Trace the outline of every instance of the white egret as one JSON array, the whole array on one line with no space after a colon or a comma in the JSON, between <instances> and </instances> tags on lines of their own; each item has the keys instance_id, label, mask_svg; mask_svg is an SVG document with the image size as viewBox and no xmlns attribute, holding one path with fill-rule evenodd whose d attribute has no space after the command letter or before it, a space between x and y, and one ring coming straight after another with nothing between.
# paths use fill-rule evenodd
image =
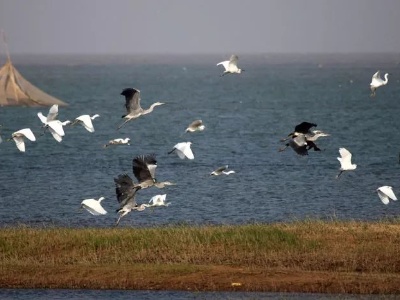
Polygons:
<instances>
[{"instance_id":1,"label":"white egret","mask_svg":"<svg viewBox=\"0 0 400 300\"><path fill-rule=\"evenodd\" d=\"M168 206L172 203L170 202L166 202L166 194L161 194L163 195L156 195L152 197L149 201L149 204L146 204L146 207L166 206Z\"/></svg>"},{"instance_id":2,"label":"white egret","mask_svg":"<svg viewBox=\"0 0 400 300\"><path fill-rule=\"evenodd\" d=\"M341 165L340 170L339 168L340 172L336 177L337 178L339 178L341 174L345 171L351 170L355 170L357 166L356 164L352 164L351 160L352 156L352 155L348 150L344 148L340 148L339 151L341 157L337 157Z\"/></svg>"},{"instance_id":3,"label":"white egret","mask_svg":"<svg viewBox=\"0 0 400 300\"><path fill-rule=\"evenodd\" d=\"M166 103L158 102L154 103L147 109L143 109L140 104L141 99L140 96L140 91L136 89L132 88L125 88L120 94L125 96L125 101L126 101L125 105L127 112L127 114L122 116L125 120L118 128L119 129L129 121L139 117L146 114L150 113L153 111L154 107L165 104Z\"/></svg>"},{"instance_id":4,"label":"white egret","mask_svg":"<svg viewBox=\"0 0 400 300\"><path fill-rule=\"evenodd\" d=\"M102 207L101 202L101 201L105 199L104 197L100 197L99 199L86 199L81 202L81 208L83 208L87 210L90 214L95 215L103 215L107 214L107 211Z\"/></svg>"},{"instance_id":5,"label":"white egret","mask_svg":"<svg viewBox=\"0 0 400 300\"><path fill-rule=\"evenodd\" d=\"M25 152L25 145L24 138L26 138L30 140L31 141L36 141L35 135L33 133L30 128L25 128L12 133L12 138L10 139L8 139L8 141L13 140L15 141L17 147L21 152Z\"/></svg>"},{"instance_id":6,"label":"white egret","mask_svg":"<svg viewBox=\"0 0 400 300\"><path fill-rule=\"evenodd\" d=\"M387 84L388 82L389 73L386 73L384 76L384 81L380 76L380 71L378 70L372 77L371 84L370 82L371 95L369 96L374 97L376 94L376 89Z\"/></svg>"},{"instance_id":7,"label":"white egret","mask_svg":"<svg viewBox=\"0 0 400 300\"><path fill-rule=\"evenodd\" d=\"M46 117L40 112L37 114L42 123L44 128L48 128L50 132L56 141L61 142L62 138L65 134L63 129L63 125L64 126L70 123L70 121L60 122L62 121L56 120L56 118L58 114L58 106L59 105L55 104L49 110L47 117Z\"/></svg>"},{"instance_id":8,"label":"white egret","mask_svg":"<svg viewBox=\"0 0 400 300\"><path fill-rule=\"evenodd\" d=\"M245 71L245 70L238 68L237 64L238 62L238 56L236 55L232 55L229 60L218 63L217 66L222 64L225 69L225 71L219 76L224 76L224 75L229 73L233 74L235 73L239 74L243 71Z\"/></svg>"},{"instance_id":9,"label":"white egret","mask_svg":"<svg viewBox=\"0 0 400 300\"><path fill-rule=\"evenodd\" d=\"M135 176L139 183L134 187L138 186L142 189L150 187L155 186L159 188L163 188L170 185L176 185L168 181L158 182L155 177L155 171L157 164L156 158L154 154L150 154L148 155L140 155L134 158L132 162L132 167L134 176Z\"/></svg>"},{"instance_id":10,"label":"white egret","mask_svg":"<svg viewBox=\"0 0 400 300\"><path fill-rule=\"evenodd\" d=\"M170 154L174 152L179 156L179 158L183 159L187 158L191 160L195 158L191 149L191 142L180 142L182 143L177 143L174 147L168 154Z\"/></svg>"},{"instance_id":11,"label":"white egret","mask_svg":"<svg viewBox=\"0 0 400 300\"><path fill-rule=\"evenodd\" d=\"M111 140L108 143L103 146L105 148L112 145L130 145L130 138L119 138Z\"/></svg>"},{"instance_id":12,"label":"white egret","mask_svg":"<svg viewBox=\"0 0 400 300\"><path fill-rule=\"evenodd\" d=\"M185 132L191 132L202 131L206 128L205 127L203 123L202 120L195 120L186 128Z\"/></svg>"},{"instance_id":13,"label":"white egret","mask_svg":"<svg viewBox=\"0 0 400 300\"><path fill-rule=\"evenodd\" d=\"M389 204L389 199L396 201L397 199L395 195L391 186L382 186L377 189L376 190L380 199L385 205Z\"/></svg>"},{"instance_id":14,"label":"white egret","mask_svg":"<svg viewBox=\"0 0 400 300\"><path fill-rule=\"evenodd\" d=\"M74 122L72 122L71 126L72 126L78 123L82 125L87 131L91 132L91 133L95 131L92 123L92 119L93 120L101 115L97 114L96 114L92 116L88 115L82 115L76 118L75 118Z\"/></svg>"},{"instance_id":15,"label":"white egret","mask_svg":"<svg viewBox=\"0 0 400 300\"><path fill-rule=\"evenodd\" d=\"M127 174L123 174L114 179L116 190L117 199L120 205L120 208L116 210L119 215L118 219L115 225L118 225L122 217L123 217L133 210L142 211L147 207L144 203L139 206L136 202L135 197L136 193L141 187L135 187L133 181Z\"/></svg>"},{"instance_id":16,"label":"white egret","mask_svg":"<svg viewBox=\"0 0 400 300\"><path fill-rule=\"evenodd\" d=\"M215 170L209 174L211 175L218 176L223 174L225 175L229 175L235 173L235 172L236 171L232 170L227 171L228 167L228 165L226 165L221 167L220 167Z\"/></svg>"}]
</instances>

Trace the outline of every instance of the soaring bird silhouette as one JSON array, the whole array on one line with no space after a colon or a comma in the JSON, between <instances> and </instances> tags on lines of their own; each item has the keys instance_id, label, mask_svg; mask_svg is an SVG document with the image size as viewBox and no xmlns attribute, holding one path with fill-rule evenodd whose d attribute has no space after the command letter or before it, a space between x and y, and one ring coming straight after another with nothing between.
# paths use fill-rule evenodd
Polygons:
<instances>
[{"instance_id":1,"label":"soaring bird silhouette","mask_svg":"<svg viewBox=\"0 0 400 300\"><path fill-rule=\"evenodd\" d=\"M121 93L121 95L125 96L125 105L127 112L127 114L122 116L125 120L118 128L119 129L129 121L139 117L141 116L152 112L155 106L157 106L165 104L166 103L157 102L153 103L148 109L143 109L140 104L141 99L139 90L132 88L125 88Z\"/></svg>"}]
</instances>

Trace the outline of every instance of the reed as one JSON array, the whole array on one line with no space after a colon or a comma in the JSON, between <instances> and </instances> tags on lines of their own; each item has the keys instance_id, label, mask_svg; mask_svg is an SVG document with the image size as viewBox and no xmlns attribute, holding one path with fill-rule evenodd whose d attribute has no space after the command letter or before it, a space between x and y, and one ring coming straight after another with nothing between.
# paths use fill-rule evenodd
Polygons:
<instances>
[{"instance_id":1,"label":"reed","mask_svg":"<svg viewBox=\"0 0 400 300\"><path fill-rule=\"evenodd\" d=\"M365 283L362 287L352 288L352 292L366 293L375 292L394 292L388 283L393 281L393 287L400 282L400 228L400 222L395 221L369 222L327 222L310 220L301 222L272 224L256 224L236 226L171 226L152 228L108 228L104 229L92 228L81 229L61 228L38 228L20 227L0 229L0 251L1 273L0 286L7 287L48 287L43 276L52 277L52 286L61 287L71 287L71 280L76 284L81 281L72 275L66 279L52 273L59 274L59 270L69 271L73 274L88 273L97 279L77 286L82 287L93 286L93 282L101 282L100 288L146 288L147 277L159 288L181 288L176 286L163 286L163 282L171 282L173 276L181 278L181 283L198 273L204 284L197 289L221 289L218 280L228 283L227 276L231 278L242 273L242 280L258 277L264 284L255 282L237 287L249 290L292 290L288 287L293 284L293 276L288 276L286 287L274 281L265 281L268 272L287 274L309 274L309 286L303 285L302 291L312 291L325 292L329 290L320 283L315 290L311 286L328 274L338 276L345 275L346 280L335 279L337 287L334 291L348 292L346 282L351 282L362 275ZM122 270L129 270L140 275L144 287L127 279L124 286L119 280L110 280L110 273L117 275ZM204 275L219 269L226 276L222 278L208 278ZM375 286L377 274L387 281L380 288ZM251 275L246 277L243 270ZM375 283L368 282L367 277ZM229 285L223 289L231 289Z\"/></svg>"}]
</instances>

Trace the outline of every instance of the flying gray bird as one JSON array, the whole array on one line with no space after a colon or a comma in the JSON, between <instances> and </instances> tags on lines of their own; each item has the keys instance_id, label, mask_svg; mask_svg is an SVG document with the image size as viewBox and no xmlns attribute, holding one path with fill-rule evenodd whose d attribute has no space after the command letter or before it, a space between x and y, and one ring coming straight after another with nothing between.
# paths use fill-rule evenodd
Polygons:
<instances>
[{"instance_id":1,"label":"flying gray bird","mask_svg":"<svg viewBox=\"0 0 400 300\"><path fill-rule=\"evenodd\" d=\"M140 104L141 99L139 90L132 88L125 88L121 93L121 95L125 96L125 107L127 111L127 114L122 116L125 120L118 128L119 129L129 121L139 117L141 116L152 112L155 106L157 106L165 104L165 103L158 102L154 103L147 109L143 109Z\"/></svg>"},{"instance_id":2,"label":"flying gray bird","mask_svg":"<svg viewBox=\"0 0 400 300\"><path fill-rule=\"evenodd\" d=\"M169 185L176 185L168 181L158 182L155 177L155 170L157 166L157 162L154 154L149 154L147 155L140 155L134 158L132 162L132 167L134 175L138 181L136 187L140 187L142 189L150 187L155 186L159 188L163 188Z\"/></svg>"},{"instance_id":3,"label":"flying gray bird","mask_svg":"<svg viewBox=\"0 0 400 300\"><path fill-rule=\"evenodd\" d=\"M290 138L289 142L285 144L285 147L280 148L279 151L280 152L284 151L286 148L290 146L297 154L302 156L307 155L308 155L308 150L307 148L308 144L306 140L305 135L300 133L295 135L291 138Z\"/></svg>"},{"instance_id":4,"label":"flying gray bird","mask_svg":"<svg viewBox=\"0 0 400 300\"><path fill-rule=\"evenodd\" d=\"M185 132L191 132L202 131L206 128L205 127L203 123L202 120L195 120L186 128Z\"/></svg>"},{"instance_id":5,"label":"flying gray bird","mask_svg":"<svg viewBox=\"0 0 400 300\"><path fill-rule=\"evenodd\" d=\"M235 171L231 170L227 171L228 167L228 165L226 165L221 167L220 167L215 170L209 174L211 175L218 176L223 174L227 175L235 173Z\"/></svg>"},{"instance_id":6,"label":"flying gray bird","mask_svg":"<svg viewBox=\"0 0 400 300\"><path fill-rule=\"evenodd\" d=\"M143 204L139 206L138 205L135 199L136 192L141 188L139 187L135 187L133 181L127 174L123 174L114 179L116 190L117 199L121 207L115 211L120 215L116 223L116 227L118 225L122 217L123 217L133 210L142 211L147 207Z\"/></svg>"}]
</instances>

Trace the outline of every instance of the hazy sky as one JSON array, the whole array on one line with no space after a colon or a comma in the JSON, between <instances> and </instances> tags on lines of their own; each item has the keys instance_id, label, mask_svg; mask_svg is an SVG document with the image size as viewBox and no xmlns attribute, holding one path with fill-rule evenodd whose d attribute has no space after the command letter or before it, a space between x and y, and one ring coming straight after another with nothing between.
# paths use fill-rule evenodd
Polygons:
<instances>
[{"instance_id":1,"label":"hazy sky","mask_svg":"<svg viewBox=\"0 0 400 300\"><path fill-rule=\"evenodd\" d=\"M4 29L8 37L11 53L184 53L267 53L364 52L400 52L400 0L157 0L0 0L0 28ZM0 51L4 54L4 48L1 43Z\"/></svg>"}]
</instances>

